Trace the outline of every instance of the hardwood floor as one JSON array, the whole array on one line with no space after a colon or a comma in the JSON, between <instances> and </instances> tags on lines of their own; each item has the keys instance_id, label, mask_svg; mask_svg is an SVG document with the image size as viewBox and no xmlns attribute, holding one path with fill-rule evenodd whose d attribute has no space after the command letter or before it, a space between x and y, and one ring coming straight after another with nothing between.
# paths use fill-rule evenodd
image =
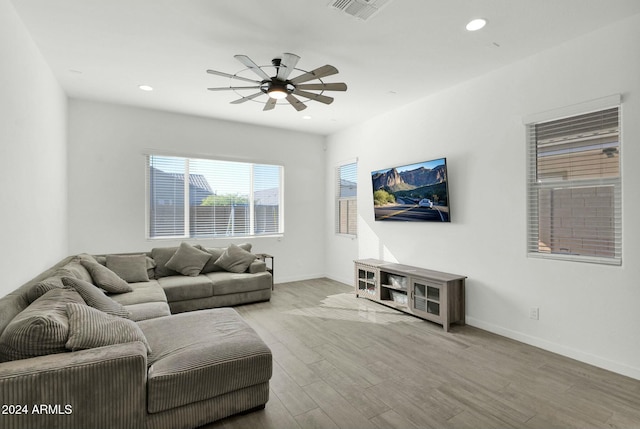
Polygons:
<instances>
[{"instance_id":1,"label":"hardwood floor","mask_svg":"<svg viewBox=\"0 0 640 429\"><path fill-rule=\"evenodd\" d=\"M354 295L351 287L328 279L276 284L271 302L235 307L273 350L274 364L270 398L264 410L222 420L203 427L207 429L266 428L383 428L640 428L640 381L625 377L468 326L453 325L450 333L444 333L440 326L398 312Z\"/></svg>"}]
</instances>

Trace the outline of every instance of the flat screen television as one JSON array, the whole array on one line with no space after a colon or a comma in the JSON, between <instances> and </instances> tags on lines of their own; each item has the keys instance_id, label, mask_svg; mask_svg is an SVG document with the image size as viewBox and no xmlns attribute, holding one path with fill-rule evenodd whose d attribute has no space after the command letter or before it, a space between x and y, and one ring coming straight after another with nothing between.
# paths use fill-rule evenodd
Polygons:
<instances>
[{"instance_id":1,"label":"flat screen television","mask_svg":"<svg viewBox=\"0 0 640 429\"><path fill-rule=\"evenodd\" d=\"M371 174L373 189L374 212L376 221L391 221L450 222L448 180L446 158L441 158L428 161L374 171Z\"/></svg>"}]
</instances>

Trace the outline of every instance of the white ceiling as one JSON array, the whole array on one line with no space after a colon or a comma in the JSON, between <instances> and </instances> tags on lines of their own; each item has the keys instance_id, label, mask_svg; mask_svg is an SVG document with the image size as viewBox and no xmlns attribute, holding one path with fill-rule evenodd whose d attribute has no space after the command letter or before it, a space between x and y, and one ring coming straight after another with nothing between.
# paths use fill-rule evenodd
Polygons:
<instances>
[{"instance_id":1,"label":"white ceiling","mask_svg":"<svg viewBox=\"0 0 640 429\"><path fill-rule=\"evenodd\" d=\"M367 21L361 21L329 7L327 0L12 0L14 6L61 84L70 97L105 101L322 134L328 134L531 55L640 12L639 0L393 0ZM259 65L266 65L284 52L292 52L302 57L296 68L309 71L327 63L337 67L340 73L323 80L348 83L348 91L328 93L336 99L330 106L309 100L306 111L298 112L288 105L278 105L275 110L262 112L263 105L252 101L237 105L228 104L239 97L233 91L209 92L206 87L230 86L230 79L206 74L206 68L235 74L246 68L232 57L236 54L246 54ZM466 22L475 17L485 17L489 23L483 30L473 33L465 31ZM155 91L145 92L137 89L140 84L152 85Z\"/></svg>"}]
</instances>

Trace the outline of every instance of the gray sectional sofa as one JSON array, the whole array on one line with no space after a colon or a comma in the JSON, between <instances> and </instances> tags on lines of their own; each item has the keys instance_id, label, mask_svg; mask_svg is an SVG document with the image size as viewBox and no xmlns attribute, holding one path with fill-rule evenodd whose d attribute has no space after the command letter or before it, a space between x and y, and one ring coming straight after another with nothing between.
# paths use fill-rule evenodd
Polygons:
<instances>
[{"instance_id":1,"label":"gray sectional sofa","mask_svg":"<svg viewBox=\"0 0 640 429\"><path fill-rule=\"evenodd\" d=\"M180 247L154 249L150 252L131 254L69 256L0 300L0 399L0 428L194 428L231 415L263 408L268 400L273 357L269 348L233 308L217 308L271 299L271 274L266 272L264 263L250 253L250 245L221 248L204 248L183 243Z\"/></svg>"}]
</instances>

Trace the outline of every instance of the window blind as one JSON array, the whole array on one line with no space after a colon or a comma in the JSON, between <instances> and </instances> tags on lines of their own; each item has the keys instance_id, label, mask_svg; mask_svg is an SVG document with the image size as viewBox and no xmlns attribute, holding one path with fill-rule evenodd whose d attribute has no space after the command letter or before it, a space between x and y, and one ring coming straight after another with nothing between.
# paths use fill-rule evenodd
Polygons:
<instances>
[{"instance_id":1,"label":"window blind","mask_svg":"<svg viewBox=\"0 0 640 429\"><path fill-rule=\"evenodd\" d=\"M528 232L527 249L530 256L621 265L622 234L621 205L620 144L619 106L605 109L543 122L527 124L528 156Z\"/></svg>"},{"instance_id":2,"label":"window blind","mask_svg":"<svg viewBox=\"0 0 640 429\"><path fill-rule=\"evenodd\" d=\"M148 172L149 238L171 237L196 237L200 238L233 237L283 233L282 202L282 166L235 162L220 160L172 157L149 155L147 159Z\"/></svg>"},{"instance_id":3,"label":"window blind","mask_svg":"<svg viewBox=\"0 0 640 429\"><path fill-rule=\"evenodd\" d=\"M149 195L149 237L169 237L184 236L185 222L185 188L184 184L185 164L182 159L171 157L153 157L149 156L147 166L147 171Z\"/></svg>"},{"instance_id":4,"label":"window blind","mask_svg":"<svg viewBox=\"0 0 640 429\"><path fill-rule=\"evenodd\" d=\"M353 235L357 235L357 162L351 162L336 167L336 233L340 234Z\"/></svg>"}]
</instances>

